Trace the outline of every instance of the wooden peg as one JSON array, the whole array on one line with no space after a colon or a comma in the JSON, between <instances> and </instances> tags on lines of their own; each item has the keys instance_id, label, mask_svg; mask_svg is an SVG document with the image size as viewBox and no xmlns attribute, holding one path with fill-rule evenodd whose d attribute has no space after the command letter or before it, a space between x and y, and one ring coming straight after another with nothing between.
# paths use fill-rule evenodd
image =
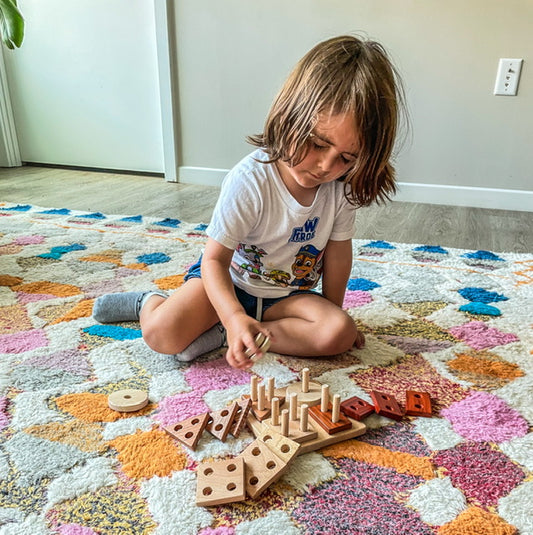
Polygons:
<instances>
[{"instance_id":1,"label":"wooden peg","mask_svg":"<svg viewBox=\"0 0 533 535\"><path fill-rule=\"evenodd\" d=\"M321 395L321 403L320 407L321 412L327 412L329 404L329 385L325 384L323 386L322 384Z\"/></svg>"},{"instance_id":2,"label":"wooden peg","mask_svg":"<svg viewBox=\"0 0 533 535\"><path fill-rule=\"evenodd\" d=\"M308 405L304 404L303 404L300 409L300 423L299 430L303 432L307 432L308 430L308 409L309 409Z\"/></svg>"},{"instance_id":3,"label":"wooden peg","mask_svg":"<svg viewBox=\"0 0 533 535\"><path fill-rule=\"evenodd\" d=\"M287 437L289 433L289 412L287 409L283 409L281 413L281 435L285 437Z\"/></svg>"},{"instance_id":4,"label":"wooden peg","mask_svg":"<svg viewBox=\"0 0 533 535\"><path fill-rule=\"evenodd\" d=\"M336 395L333 396L332 411L332 423L336 424L337 423L339 422L340 414L340 396L336 394Z\"/></svg>"},{"instance_id":5,"label":"wooden peg","mask_svg":"<svg viewBox=\"0 0 533 535\"><path fill-rule=\"evenodd\" d=\"M297 393L292 393L289 398L289 419L290 421L294 421L298 419L298 414L297 416L298 408L298 397Z\"/></svg>"},{"instance_id":6,"label":"wooden peg","mask_svg":"<svg viewBox=\"0 0 533 535\"><path fill-rule=\"evenodd\" d=\"M253 375L250 380L250 398L253 402L257 402L258 398L258 383L259 381L257 376Z\"/></svg>"},{"instance_id":7,"label":"wooden peg","mask_svg":"<svg viewBox=\"0 0 533 535\"><path fill-rule=\"evenodd\" d=\"M266 398L265 393L265 386L262 382L258 387L258 391L257 408L260 411L264 411L265 409Z\"/></svg>"},{"instance_id":8,"label":"wooden peg","mask_svg":"<svg viewBox=\"0 0 533 535\"><path fill-rule=\"evenodd\" d=\"M280 425L280 405L279 398L274 397L271 401L271 417L272 425L276 426Z\"/></svg>"},{"instance_id":9,"label":"wooden peg","mask_svg":"<svg viewBox=\"0 0 533 535\"><path fill-rule=\"evenodd\" d=\"M318 405L309 408L309 413L312 419L330 435L350 429L352 425L351 421L343 415L339 414L337 422L333 422L332 405L330 403L327 411L321 411Z\"/></svg>"},{"instance_id":10,"label":"wooden peg","mask_svg":"<svg viewBox=\"0 0 533 535\"><path fill-rule=\"evenodd\" d=\"M275 396L275 380L272 376L267 379L267 400L270 402Z\"/></svg>"},{"instance_id":11,"label":"wooden peg","mask_svg":"<svg viewBox=\"0 0 533 535\"><path fill-rule=\"evenodd\" d=\"M303 393L308 393L309 391L309 383L310 371L307 367L302 370L301 389Z\"/></svg>"}]
</instances>

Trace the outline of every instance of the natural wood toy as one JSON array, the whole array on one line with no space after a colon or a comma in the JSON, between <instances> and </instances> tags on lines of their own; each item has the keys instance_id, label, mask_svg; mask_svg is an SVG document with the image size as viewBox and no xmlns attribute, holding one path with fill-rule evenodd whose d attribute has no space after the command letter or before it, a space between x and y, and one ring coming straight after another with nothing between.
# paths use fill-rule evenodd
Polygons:
<instances>
[{"instance_id":1,"label":"natural wood toy","mask_svg":"<svg viewBox=\"0 0 533 535\"><path fill-rule=\"evenodd\" d=\"M310 415L316 422L319 425L331 435L351 428L352 425L348 418L340 413L340 396L336 394L333 398L333 403L330 403L329 398L329 385L323 385L322 390L322 397L320 406L314 406L309 409Z\"/></svg>"},{"instance_id":2,"label":"natural wood toy","mask_svg":"<svg viewBox=\"0 0 533 535\"><path fill-rule=\"evenodd\" d=\"M430 396L427 392L413 391L406 391L406 415L413 416L431 417L432 415L431 399Z\"/></svg>"},{"instance_id":3,"label":"natural wood toy","mask_svg":"<svg viewBox=\"0 0 533 535\"><path fill-rule=\"evenodd\" d=\"M144 408L148 403L148 394L144 391L132 389L126 389L113 392L113 393L108 396L108 405L113 410L121 412L133 412Z\"/></svg>"},{"instance_id":4,"label":"natural wood toy","mask_svg":"<svg viewBox=\"0 0 533 535\"><path fill-rule=\"evenodd\" d=\"M164 430L170 435L194 451L209 420L209 412L201 415L192 417L171 426L165 427Z\"/></svg>"},{"instance_id":5,"label":"natural wood toy","mask_svg":"<svg viewBox=\"0 0 533 535\"><path fill-rule=\"evenodd\" d=\"M380 415L388 417L400 421L403 417L403 412L396 400L393 396L381 392L375 391L371 391L370 395L374 403L376 413Z\"/></svg>"},{"instance_id":6,"label":"natural wood toy","mask_svg":"<svg viewBox=\"0 0 533 535\"><path fill-rule=\"evenodd\" d=\"M359 421L363 419L374 412L375 410L374 406L361 398L354 396L347 400L343 401L340 406L340 410L347 416L354 419Z\"/></svg>"},{"instance_id":7,"label":"natural wood toy","mask_svg":"<svg viewBox=\"0 0 533 535\"><path fill-rule=\"evenodd\" d=\"M223 442L225 442L230 431L239 407L238 402L233 402L230 406L218 411L209 413L209 419L206 428L211 434Z\"/></svg>"},{"instance_id":8,"label":"natural wood toy","mask_svg":"<svg viewBox=\"0 0 533 535\"><path fill-rule=\"evenodd\" d=\"M255 342L261 352L263 353L267 352L270 347L270 339L262 333L258 333L255 337ZM245 353L251 361L255 358L256 354L253 350L247 349Z\"/></svg>"},{"instance_id":9,"label":"natural wood toy","mask_svg":"<svg viewBox=\"0 0 533 535\"><path fill-rule=\"evenodd\" d=\"M244 458L237 457L232 459L201 463L197 469L197 483L196 504L202 506L210 506L240 501L246 499L245 484L245 469Z\"/></svg>"},{"instance_id":10,"label":"natural wood toy","mask_svg":"<svg viewBox=\"0 0 533 535\"><path fill-rule=\"evenodd\" d=\"M242 399L236 401L238 406L237 411L235 415L234 421L231 426L230 433L236 438L238 438L242 430L246 424L248 414L252 405L251 399Z\"/></svg>"},{"instance_id":11,"label":"natural wood toy","mask_svg":"<svg viewBox=\"0 0 533 535\"><path fill-rule=\"evenodd\" d=\"M322 386L320 383L309 381L309 369L305 367L302 371L301 382L289 385L286 389L286 397L293 393L298 393L298 400L299 404L305 404L311 407L320 403L321 399Z\"/></svg>"}]
</instances>

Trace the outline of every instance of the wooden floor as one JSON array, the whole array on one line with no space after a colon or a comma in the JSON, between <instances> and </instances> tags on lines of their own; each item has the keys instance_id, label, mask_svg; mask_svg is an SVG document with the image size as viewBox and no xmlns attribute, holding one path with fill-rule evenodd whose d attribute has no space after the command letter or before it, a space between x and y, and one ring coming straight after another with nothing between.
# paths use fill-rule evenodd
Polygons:
<instances>
[{"instance_id":1,"label":"wooden floor","mask_svg":"<svg viewBox=\"0 0 533 535\"><path fill-rule=\"evenodd\" d=\"M19 168L0 168L0 202L26 203L51 208L67 208L116 214L133 215L140 214L161 217L174 217L190 222L208 222L219 192L216 187L169 183L158 177L23 166ZM471 249L482 249L497 252L533 253L533 213L411 203L393 202L383 206L374 206L358 210L355 238L444 246Z\"/></svg>"}]
</instances>

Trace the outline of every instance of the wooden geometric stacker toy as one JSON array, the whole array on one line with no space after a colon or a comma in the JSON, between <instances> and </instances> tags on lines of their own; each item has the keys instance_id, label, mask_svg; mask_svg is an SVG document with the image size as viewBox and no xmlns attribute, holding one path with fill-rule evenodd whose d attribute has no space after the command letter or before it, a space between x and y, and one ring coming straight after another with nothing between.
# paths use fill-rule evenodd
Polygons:
<instances>
[{"instance_id":1,"label":"wooden geometric stacker toy","mask_svg":"<svg viewBox=\"0 0 533 535\"><path fill-rule=\"evenodd\" d=\"M298 404L305 404L311 407L319 404L321 400L321 394L322 384L315 382L311 382L309 379L309 368L303 368L302 373L301 382L289 385L286 389L286 396L289 396L293 393L298 394Z\"/></svg>"},{"instance_id":2,"label":"wooden geometric stacker toy","mask_svg":"<svg viewBox=\"0 0 533 535\"><path fill-rule=\"evenodd\" d=\"M376 413L383 416L394 419L400 421L403 417L403 412L396 400L393 396L381 392L375 391L371 391L370 395L374 403Z\"/></svg>"},{"instance_id":3,"label":"wooden geometric stacker toy","mask_svg":"<svg viewBox=\"0 0 533 535\"><path fill-rule=\"evenodd\" d=\"M192 417L186 420L179 422L178 423L164 428L167 433L194 451L209 420L209 414L207 413L201 415Z\"/></svg>"},{"instance_id":4,"label":"wooden geometric stacker toy","mask_svg":"<svg viewBox=\"0 0 533 535\"><path fill-rule=\"evenodd\" d=\"M347 416L354 419L359 421L363 419L374 412L375 412L374 406L361 398L354 396L342 402L340 406L340 410Z\"/></svg>"},{"instance_id":5,"label":"wooden geometric stacker toy","mask_svg":"<svg viewBox=\"0 0 533 535\"><path fill-rule=\"evenodd\" d=\"M413 416L432 417L431 399L429 394L425 392L413 391L406 391L406 415Z\"/></svg>"},{"instance_id":6,"label":"wooden geometric stacker toy","mask_svg":"<svg viewBox=\"0 0 533 535\"><path fill-rule=\"evenodd\" d=\"M218 411L209 413L209 419L206 428L211 434L223 442L225 442L234 421L235 416L239 408L239 404L235 402L230 405L230 406Z\"/></svg>"},{"instance_id":7,"label":"wooden geometric stacker toy","mask_svg":"<svg viewBox=\"0 0 533 535\"><path fill-rule=\"evenodd\" d=\"M238 438L242 430L246 424L248 414L252 405L251 399L242 399L235 402L238 406L237 411L235 415L234 421L230 428L230 433L236 438Z\"/></svg>"},{"instance_id":8,"label":"wooden geometric stacker toy","mask_svg":"<svg viewBox=\"0 0 533 535\"><path fill-rule=\"evenodd\" d=\"M108 405L113 410L121 412L133 412L144 408L148 403L148 394L144 391L132 389L127 389L114 392L108 396Z\"/></svg>"},{"instance_id":9,"label":"wooden geometric stacker toy","mask_svg":"<svg viewBox=\"0 0 533 535\"><path fill-rule=\"evenodd\" d=\"M197 483L196 504L202 506L209 506L241 501L246 498L245 487L245 469L244 460L241 456L232 459L201 463L197 469Z\"/></svg>"},{"instance_id":10,"label":"wooden geometric stacker toy","mask_svg":"<svg viewBox=\"0 0 533 535\"><path fill-rule=\"evenodd\" d=\"M348 418L340 413L340 396L336 395L333 398L333 404L329 402L329 389L328 385L323 385L322 398L320 406L314 406L309 409L310 416L330 435L350 429L352 425Z\"/></svg>"}]
</instances>

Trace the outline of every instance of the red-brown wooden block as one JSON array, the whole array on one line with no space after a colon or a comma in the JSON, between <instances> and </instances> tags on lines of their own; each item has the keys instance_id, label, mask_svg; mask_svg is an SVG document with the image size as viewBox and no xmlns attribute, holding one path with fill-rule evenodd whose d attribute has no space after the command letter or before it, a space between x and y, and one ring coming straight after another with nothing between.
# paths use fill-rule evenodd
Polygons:
<instances>
[{"instance_id":1,"label":"red-brown wooden block","mask_svg":"<svg viewBox=\"0 0 533 535\"><path fill-rule=\"evenodd\" d=\"M330 435L352 428L351 422L342 414L339 415L339 421L335 423L332 422L332 405L330 402L328 406L328 411L324 412L320 410L320 405L309 407L309 414L318 425L319 425Z\"/></svg>"},{"instance_id":2,"label":"red-brown wooden block","mask_svg":"<svg viewBox=\"0 0 533 535\"><path fill-rule=\"evenodd\" d=\"M347 416L354 419L359 421L363 419L375 411L374 406L361 398L355 396L348 399L341 403L340 408L341 412Z\"/></svg>"},{"instance_id":3,"label":"red-brown wooden block","mask_svg":"<svg viewBox=\"0 0 533 535\"><path fill-rule=\"evenodd\" d=\"M238 405L236 401L230 406L215 412L209 413L209 420L206 429L217 438L224 443L234 422L235 416L238 410Z\"/></svg>"},{"instance_id":4,"label":"red-brown wooden block","mask_svg":"<svg viewBox=\"0 0 533 535\"><path fill-rule=\"evenodd\" d=\"M209 414L207 413L201 415L192 417L188 419L164 428L167 433L194 451L209 420Z\"/></svg>"},{"instance_id":5,"label":"red-brown wooden block","mask_svg":"<svg viewBox=\"0 0 533 535\"><path fill-rule=\"evenodd\" d=\"M431 417L432 415L431 400L430 396L427 392L415 391L406 391L406 414L412 416L416 416Z\"/></svg>"},{"instance_id":6,"label":"red-brown wooden block","mask_svg":"<svg viewBox=\"0 0 533 535\"><path fill-rule=\"evenodd\" d=\"M396 400L393 396L380 392L372 390L370 394L374 403L375 410L377 414L391 418L397 420L401 420L403 417L403 412Z\"/></svg>"}]
</instances>

